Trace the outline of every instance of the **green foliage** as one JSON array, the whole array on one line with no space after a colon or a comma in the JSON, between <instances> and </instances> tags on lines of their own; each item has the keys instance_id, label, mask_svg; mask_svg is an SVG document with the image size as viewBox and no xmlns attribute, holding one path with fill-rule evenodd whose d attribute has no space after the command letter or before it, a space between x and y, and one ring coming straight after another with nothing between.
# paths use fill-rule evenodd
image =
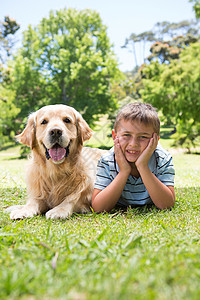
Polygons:
<instances>
[{"instance_id":1,"label":"green foliage","mask_svg":"<svg viewBox=\"0 0 200 300\"><path fill-rule=\"evenodd\" d=\"M3 212L3 208L8 205L25 203L26 193L24 179L24 167L28 161L16 159L15 148L11 148L6 151L0 153L0 197L1 201L0 216L0 299L105 299L130 300L134 299L183 300L195 300L200 298L199 275L200 265L199 261L200 249L199 220L200 206L199 202L200 194L199 181L200 171L199 167L200 155L187 155L182 153L174 155L174 162L176 170L176 203L174 209L161 211L153 207L130 209L126 211L114 210L110 213L101 214L91 213L84 215L76 214L66 220L48 220L43 216L37 216L31 219L11 221L8 215Z\"/></svg>"},{"instance_id":2,"label":"green foliage","mask_svg":"<svg viewBox=\"0 0 200 300\"><path fill-rule=\"evenodd\" d=\"M44 105L51 104L62 103L72 106L81 112L88 123L92 125L98 115L109 111L115 109L116 105L115 93L111 92L112 85L121 75L117 66L117 62L112 50L106 30L98 13L94 11L88 10L79 11L75 9L64 9L56 12L51 11L48 18L44 18L37 27L33 28L29 26L28 30L24 32L23 46L19 51L15 58L14 69L14 78L13 87L16 92L16 101L17 105L21 110L19 117L23 119L30 111L35 110Z\"/></svg>"},{"instance_id":3,"label":"green foliage","mask_svg":"<svg viewBox=\"0 0 200 300\"><path fill-rule=\"evenodd\" d=\"M5 88L1 85L0 86L0 96L1 94L0 101L0 148L2 147L5 142L7 142L14 137L16 131L15 131L19 125L19 123L13 123L12 119L13 120L19 112L20 110L16 107L14 103L15 97L15 93L12 91Z\"/></svg>"},{"instance_id":4,"label":"green foliage","mask_svg":"<svg viewBox=\"0 0 200 300\"><path fill-rule=\"evenodd\" d=\"M177 126L177 143L182 144L187 143L187 147L189 148L196 143L199 142L198 137L200 134L200 121L199 117L200 113L200 97L199 93L200 87L200 43L194 43L184 49L180 55L180 60L172 60L170 64L160 64L157 62L151 62L151 64L144 67L142 71L144 79L142 80L144 89L140 91L144 101L152 103L156 107L161 110L166 117L174 122Z\"/></svg>"},{"instance_id":5,"label":"green foliage","mask_svg":"<svg viewBox=\"0 0 200 300\"><path fill-rule=\"evenodd\" d=\"M20 27L18 23L12 18L5 16L4 21L0 21L0 147L11 139L13 138L17 123L13 121L20 110L16 107L15 102L15 92L9 88L12 79L11 78L12 68L7 62L8 58L11 57L13 47L15 43L15 35L17 31L18 31Z\"/></svg>"},{"instance_id":6,"label":"green foliage","mask_svg":"<svg viewBox=\"0 0 200 300\"><path fill-rule=\"evenodd\" d=\"M196 43L199 39L199 37L196 32L197 37L193 34L189 33L183 36L178 36L174 38L170 41L164 41L162 42L158 41L153 44L150 48L151 55L147 58L150 61L157 59L162 63L160 64L166 63L170 63L170 61L174 59L178 59L181 53L185 46L189 46L192 43Z\"/></svg>"},{"instance_id":7,"label":"green foliage","mask_svg":"<svg viewBox=\"0 0 200 300\"><path fill-rule=\"evenodd\" d=\"M19 29L20 27L18 23L14 19L9 17L10 16L5 16L4 19L4 21L0 21L0 67L1 65L1 63L5 63L6 61L6 57L9 57L11 54L12 49L15 43L15 41L14 36ZM1 67L0 69L1 72Z\"/></svg>"},{"instance_id":8,"label":"green foliage","mask_svg":"<svg viewBox=\"0 0 200 300\"><path fill-rule=\"evenodd\" d=\"M196 16L196 18L200 18L200 1L198 0L190 0L188 1L193 2L193 8L195 12Z\"/></svg>"}]
</instances>

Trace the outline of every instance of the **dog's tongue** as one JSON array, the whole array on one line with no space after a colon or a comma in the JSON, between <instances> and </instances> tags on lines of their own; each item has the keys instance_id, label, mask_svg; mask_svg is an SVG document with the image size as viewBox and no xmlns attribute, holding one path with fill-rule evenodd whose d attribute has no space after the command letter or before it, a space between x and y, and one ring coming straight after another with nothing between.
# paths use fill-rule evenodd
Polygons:
<instances>
[{"instance_id":1,"label":"dog's tongue","mask_svg":"<svg viewBox=\"0 0 200 300\"><path fill-rule=\"evenodd\" d=\"M58 161L62 160L65 156L66 152L66 149L61 147L57 145L56 146L50 149L49 150L49 154L53 161Z\"/></svg>"}]
</instances>

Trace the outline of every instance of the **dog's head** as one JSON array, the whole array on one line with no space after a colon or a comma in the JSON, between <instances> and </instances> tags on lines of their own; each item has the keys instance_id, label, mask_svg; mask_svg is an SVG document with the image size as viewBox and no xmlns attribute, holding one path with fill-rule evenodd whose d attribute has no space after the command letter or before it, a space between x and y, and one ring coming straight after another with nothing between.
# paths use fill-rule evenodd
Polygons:
<instances>
[{"instance_id":1,"label":"dog's head","mask_svg":"<svg viewBox=\"0 0 200 300\"><path fill-rule=\"evenodd\" d=\"M68 155L72 153L78 149L82 146L84 141L88 140L92 135L92 131L86 122L78 112L74 108L64 105L61 104L57 105L52 105L46 106L33 113L29 116L27 124L23 132L15 137L21 143L28 146L32 149L37 149L41 154L45 154L47 159L57 164L63 163Z\"/></svg>"}]
</instances>

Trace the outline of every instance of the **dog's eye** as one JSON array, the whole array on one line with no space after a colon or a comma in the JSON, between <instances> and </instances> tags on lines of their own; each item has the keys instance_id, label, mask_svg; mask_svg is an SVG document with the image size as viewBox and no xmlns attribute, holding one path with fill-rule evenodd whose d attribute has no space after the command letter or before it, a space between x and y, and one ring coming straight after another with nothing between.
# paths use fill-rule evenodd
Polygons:
<instances>
[{"instance_id":1,"label":"dog's eye","mask_svg":"<svg viewBox=\"0 0 200 300\"><path fill-rule=\"evenodd\" d=\"M48 122L45 118L41 123L41 125L44 125L48 123Z\"/></svg>"},{"instance_id":2,"label":"dog's eye","mask_svg":"<svg viewBox=\"0 0 200 300\"><path fill-rule=\"evenodd\" d=\"M65 118L63 121L66 123L71 123L71 120L69 118Z\"/></svg>"}]
</instances>

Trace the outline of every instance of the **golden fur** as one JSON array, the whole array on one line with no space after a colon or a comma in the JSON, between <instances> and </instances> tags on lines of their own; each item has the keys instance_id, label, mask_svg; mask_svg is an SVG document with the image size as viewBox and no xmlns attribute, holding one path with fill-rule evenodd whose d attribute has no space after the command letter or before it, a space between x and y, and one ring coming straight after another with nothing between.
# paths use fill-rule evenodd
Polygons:
<instances>
[{"instance_id":1,"label":"golden fur","mask_svg":"<svg viewBox=\"0 0 200 300\"><path fill-rule=\"evenodd\" d=\"M45 213L47 218L55 219L60 218L67 218L74 212L88 212L90 209L90 204L93 188L97 161L102 153L101 149L83 148L83 142L89 139L92 135L92 131L80 114L76 110L71 107L62 104L56 105L45 106L29 116L27 124L23 132L16 137L19 142L29 146L32 150L32 158L29 164L27 172L27 185L28 199L26 204L17 209L11 210L10 219L19 219L27 217L31 217L38 214Z\"/></svg>"}]
</instances>

